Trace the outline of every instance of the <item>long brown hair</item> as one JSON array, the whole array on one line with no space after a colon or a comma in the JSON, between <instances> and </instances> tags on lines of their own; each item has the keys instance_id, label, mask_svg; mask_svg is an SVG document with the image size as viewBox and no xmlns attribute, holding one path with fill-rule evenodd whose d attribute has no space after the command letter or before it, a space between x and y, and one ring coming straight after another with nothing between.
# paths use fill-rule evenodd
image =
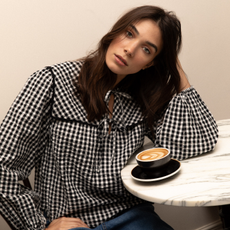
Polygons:
<instances>
[{"instance_id":1,"label":"long brown hair","mask_svg":"<svg viewBox=\"0 0 230 230\"><path fill-rule=\"evenodd\" d=\"M120 18L106 35L100 40L97 50L84 58L84 63L79 76L78 91L82 102L87 112L89 120L100 119L108 110L104 101L105 94L113 87L116 81L116 75L109 70L105 62L105 58L107 50L112 40L126 31L129 26L143 19L150 19L156 22L161 31L163 43L163 47L160 53L154 60L154 66L150 67L135 74L127 75L119 84L120 89L129 93L137 102L142 109L143 114L146 118L148 123L151 127L158 115L172 98L175 94L179 92L180 78L177 68L177 58L181 45L181 26L180 22L172 12L167 12L159 7L151 6L142 6L133 9Z\"/></svg>"}]
</instances>

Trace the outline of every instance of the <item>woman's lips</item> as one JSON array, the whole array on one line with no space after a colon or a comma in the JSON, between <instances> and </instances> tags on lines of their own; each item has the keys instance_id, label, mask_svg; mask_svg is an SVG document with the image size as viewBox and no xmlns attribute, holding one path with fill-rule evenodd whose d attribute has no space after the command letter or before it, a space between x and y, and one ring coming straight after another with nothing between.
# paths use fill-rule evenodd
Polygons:
<instances>
[{"instance_id":1,"label":"woman's lips","mask_svg":"<svg viewBox=\"0 0 230 230\"><path fill-rule=\"evenodd\" d=\"M115 54L116 61L121 65L125 66L129 66L128 65L125 59L123 58L119 55L117 55Z\"/></svg>"}]
</instances>

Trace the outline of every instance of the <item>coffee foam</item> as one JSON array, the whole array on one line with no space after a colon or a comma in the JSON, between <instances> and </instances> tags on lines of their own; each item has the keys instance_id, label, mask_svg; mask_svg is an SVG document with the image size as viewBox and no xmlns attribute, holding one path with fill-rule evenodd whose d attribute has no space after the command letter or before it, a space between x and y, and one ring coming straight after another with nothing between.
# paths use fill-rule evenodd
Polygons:
<instances>
[{"instance_id":1,"label":"coffee foam","mask_svg":"<svg viewBox=\"0 0 230 230\"><path fill-rule=\"evenodd\" d=\"M147 150L139 154L137 158L140 160L145 161L149 161L159 159L167 155L168 153L169 152L165 149L149 149L151 150Z\"/></svg>"}]
</instances>

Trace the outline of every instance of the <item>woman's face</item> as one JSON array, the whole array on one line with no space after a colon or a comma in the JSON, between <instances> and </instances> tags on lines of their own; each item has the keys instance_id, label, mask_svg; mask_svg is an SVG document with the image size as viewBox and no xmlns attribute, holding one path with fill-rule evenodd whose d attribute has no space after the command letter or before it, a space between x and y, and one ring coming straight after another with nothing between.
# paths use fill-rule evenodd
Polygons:
<instances>
[{"instance_id":1,"label":"woman's face","mask_svg":"<svg viewBox=\"0 0 230 230\"><path fill-rule=\"evenodd\" d=\"M109 69L118 76L118 81L122 80L125 76L129 74L133 74L138 72L142 69L147 68L154 64L154 59L160 52L163 46L162 38L160 29L156 23L152 20L148 19L144 19L130 26L124 33L120 35L112 41L108 48L106 55L106 63Z\"/></svg>"}]
</instances>

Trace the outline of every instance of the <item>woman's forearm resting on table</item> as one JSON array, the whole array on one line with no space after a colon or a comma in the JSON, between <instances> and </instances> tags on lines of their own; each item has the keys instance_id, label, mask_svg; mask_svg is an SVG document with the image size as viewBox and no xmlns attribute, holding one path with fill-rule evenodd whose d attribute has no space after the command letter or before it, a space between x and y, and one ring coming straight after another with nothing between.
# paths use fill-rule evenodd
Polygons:
<instances>
[{"instance_id":1,"label":"woman's forearm resting on table","mask_svg":"<svg viewBox=\"0 0 230 230\"><path fill-rule=\"evenodd\" d=\"M215 120L203 101L202 100L196 90L192 87L186 89L173 98L170 102L166 111L157 128L155 142L154 140L156 146L161 146L169 148L171 151L172 157L181 160L191 157L199 155L203 153L211 151L215 146L218 136L218 128Z\"/></svg>"}]
</instances>

